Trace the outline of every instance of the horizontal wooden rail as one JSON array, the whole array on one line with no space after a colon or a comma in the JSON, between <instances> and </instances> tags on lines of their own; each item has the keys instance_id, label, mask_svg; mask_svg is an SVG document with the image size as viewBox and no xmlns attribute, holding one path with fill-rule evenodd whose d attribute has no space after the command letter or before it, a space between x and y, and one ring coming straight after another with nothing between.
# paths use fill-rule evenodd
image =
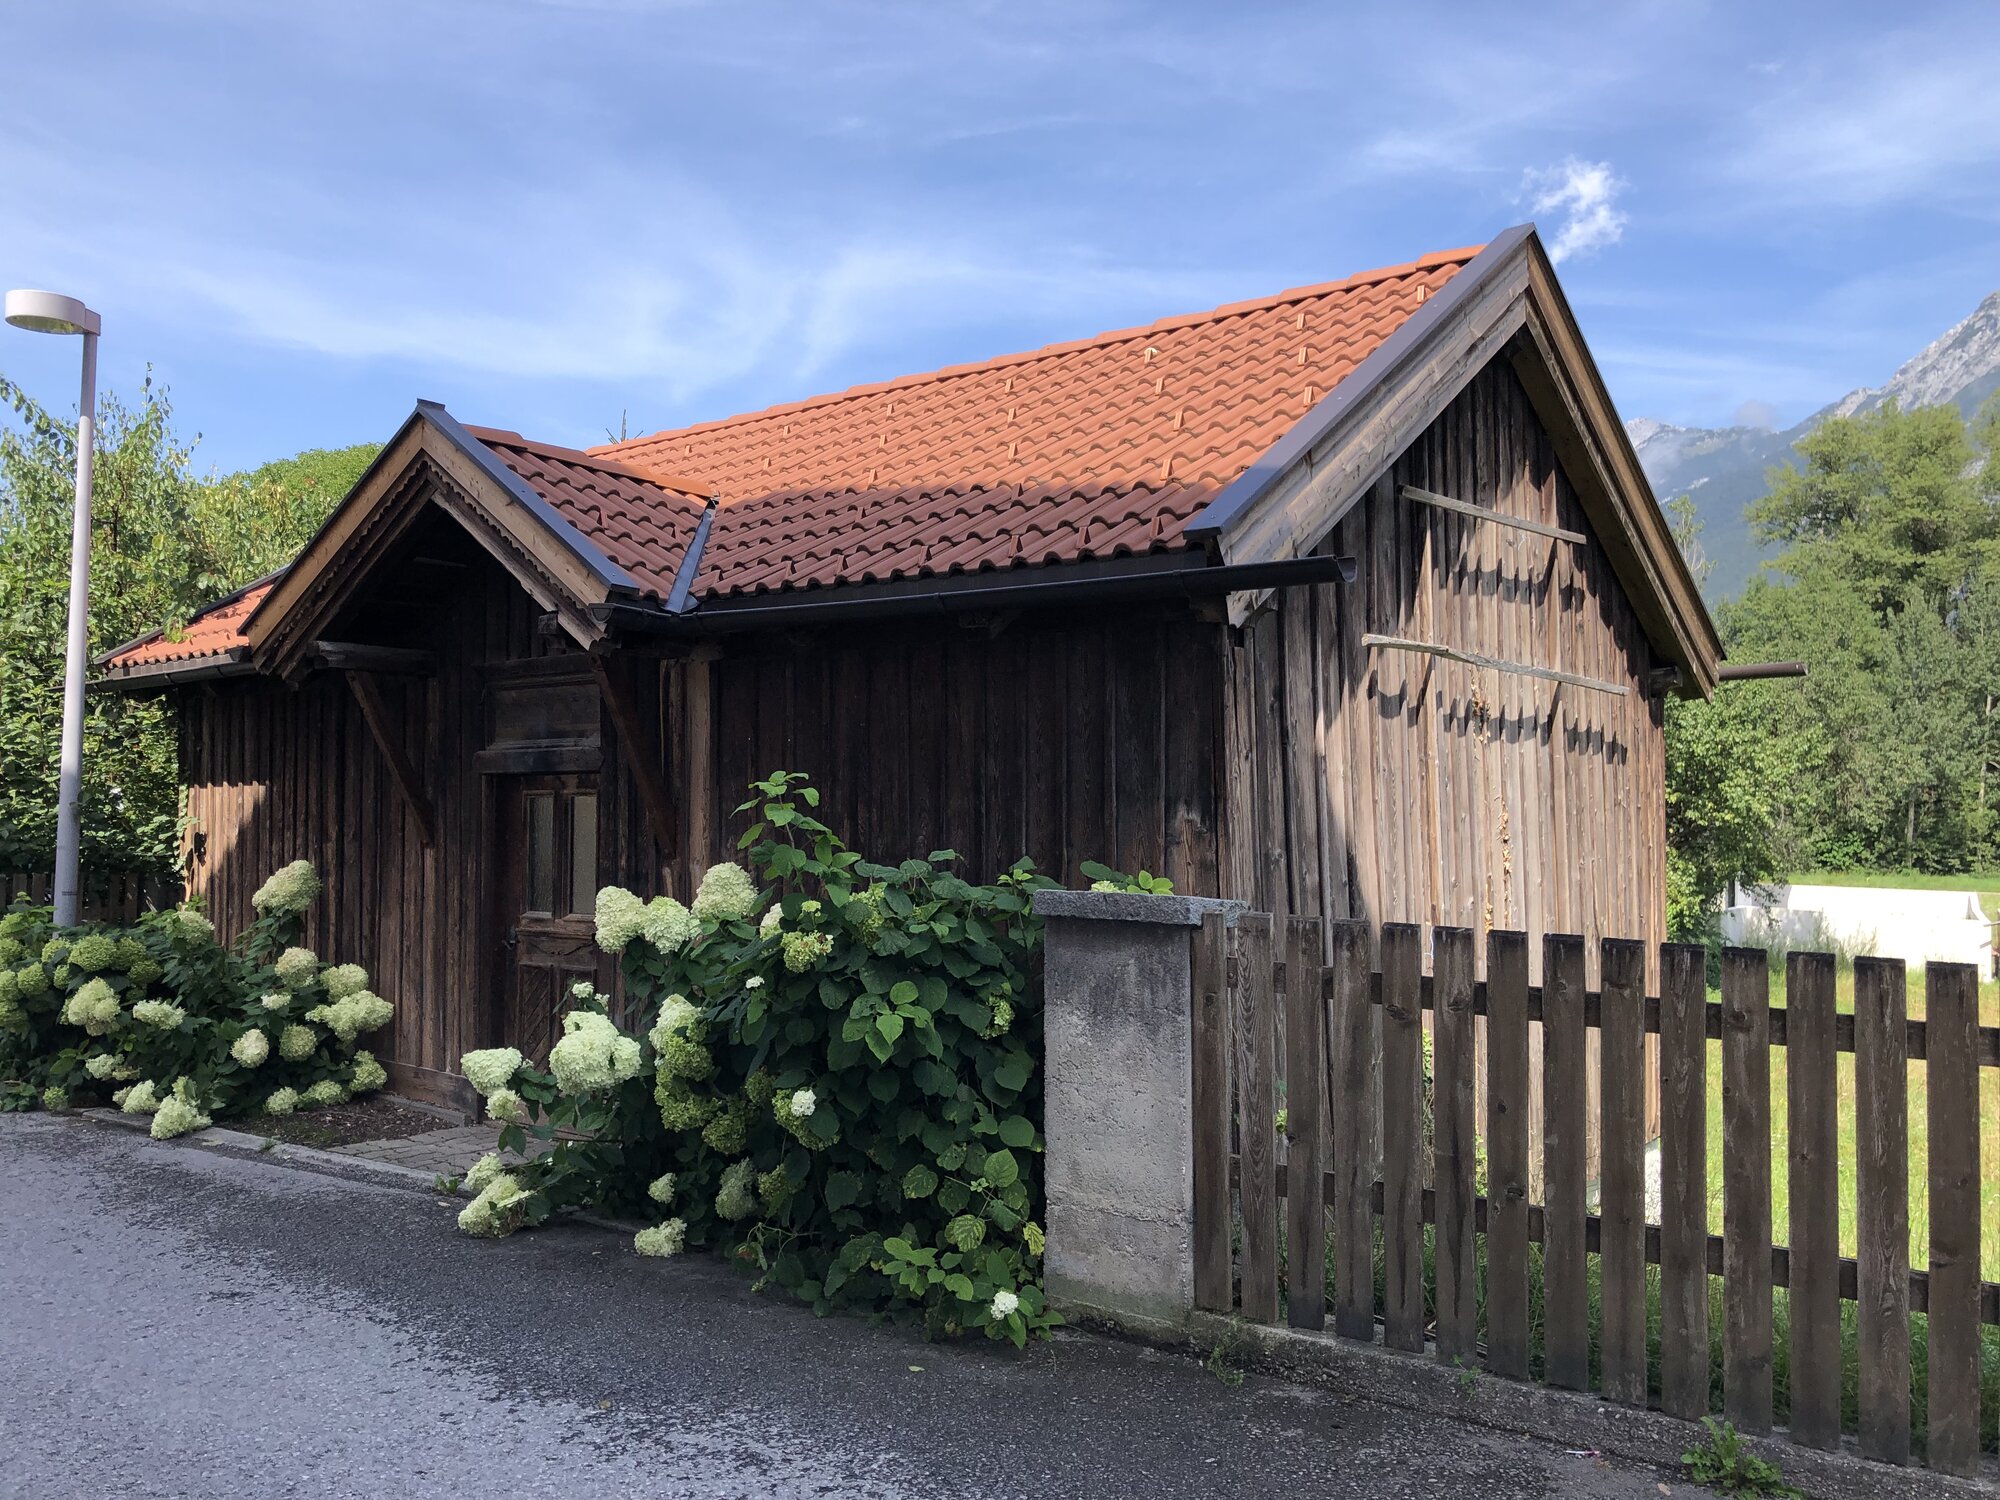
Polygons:
<instances>
[{"instance_id":1,"label":"horizontal wooden rail","mask_svg":"<svg viewBox=\"0 0 2000 1500\"><path fill-rule=\"evenodd\" d=\"M2000 1283L1981 1281L1981 1323L2000 1327ZM1844 1301L1858 1302L1858 1262L1852 1257L1839 1259L1839 1293ZM1910 1309L1917 1312L1929 1312L1929 1274L1914 1268L1909 1273ZM1790 1287L1790 1251L1786 1245L1771 1246L1773 1286L1780 1288ZM1711 1234L1707 1238L1706 1260L1709 1275L1724 1275L1723 1237ZM1649 1264L1658 1265L1661 1260L1661 1226L1646 1224L1646 1257ZM1542 1205L1528 1205L1529 1240L1540 1245L1544 1238L1544 1213ZM1585 1218L1586 1247L1592 1254L1600 1251L1601 1217L1592 1213ZM1475 1227L1481 1234L1486 1231L1488 1199L1482 1193L1473 1199ZM1435 1225L1435 1188L1427 1186L1422 1191L1423 1222ZM1336 1171L1328 1170L1323 1175L1323 1197L1329 1208L1335 1203ZM1379 1178L1372 1181L1372 1211L1379 1217L1384 1209L1384 1185ZM1275 1163L1277 1197L1282 1200L1287 1194L1287 1164ZM1240 1157L1232 1152L1230 1159L1230 1181L1233 1188L1240 1182Z\"/></svg>"},{"instance_id":2,"label":"horizontal wooden rail","mask_svg":"<svg viewBox=\"0 0 2000 1500\"><path fill-rule=\"evenodd\" d=\"M2000 1068L2000 1027L1978 1027L1978 1063L1981 1068ZM1926 1020L1914 1018L1905 1021L1907 1057L1912 1061L1928 1060L1928 1030ZM1855 1021L1852 1013L1840 1013L1834 1021L1836 1051L1855 1052ZM1601 1030L1602 992L1590 989L1584 993L1585 1026ZM1774 1004L1769 1011L1771 1043L1776 1046L1787 1046L1786 1010ZM1723 1008L1719 1002L1706 1003L1706 1035L1717 1042L1723 1038ZM1660 1034L1660 1002L1658 996L1644 998L1644 1030L1650 1034ZM1528 1018L1532 1023L1542 1020L1542 987L1528 987ZM1433 976L1426 974L1420 980L1421 1005L1425 1011L1435 1011ZM1482 979L1473 986L1473 1014L1487 1015L1487 986ZM1333 968L1322 967L1321 997L1331 999L1334 994ZM1381 972L1371 974L1371 1000L1378 1005L1383 1004ZM1286 988L1285 966L1282 962L1274 964L1276 987ZM1230 959L1229 982L1235 983L1235 959Z\"/></svg>"},{"instance_id":3,"label":"horizontal wooden rail","mask_svg":"<svg viewBox=\"0 0 2000 1500\"><path fill-rule=\"evenodd\" d=\"M1362 639L1362 648L1411 652L1451 661L1465 665L1567 685L1615 696L1627 696L1631 690L1625 685L1545 667L1511 661L1440 644L1368 632Z\"/></svg>"},{"instance_id":4,"label":"horizontal wooden rail","mask_svg":"<svg viewBox=\"0 0 2000 1500\"><path fill-rule=\"evenodd\" d=\"M1588 544L1589 538L1582 533L1524 518L1505 514L1489 508L1454 499L1420 487L1404 484L1399 491L1404 500L1448 511L1473 520L1522 531L1580 546Z\"/></svg>"}]
</instances>

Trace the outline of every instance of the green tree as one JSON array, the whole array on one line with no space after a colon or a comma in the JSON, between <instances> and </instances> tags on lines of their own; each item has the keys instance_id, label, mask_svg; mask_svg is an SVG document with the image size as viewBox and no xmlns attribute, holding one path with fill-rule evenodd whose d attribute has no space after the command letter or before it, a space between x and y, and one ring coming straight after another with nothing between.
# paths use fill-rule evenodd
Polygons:
<instances>
[{"instance_id":1,"label":"green tree","mask_svg":"<svg viewBox=\"0 0 2000 1500\"><path fill-rule=\"evenodd\" d=\"M1905 411L1892 401L1875 412L1825 421L1797 445L1805 466L1772 469L1769 494L1749 509L1758 539L1785 547L1778 566L1794 576L1824 568L1847 581L1880 614L1898 613L1915 600L1946 601L2000 561L2000 498L1991 493L1963 417L1954 406L1937 406Z\"/></svg>"},{"instance_id":2,"label":"green tree","mask_svg":"<svg viewBox=\"0 0 2000 1500\"><path fill-rule=\"evenodd\" d=\"M148 379L134 407L108 393L100 402L93 500L90 649L94 655L155 628L175 632L199 606L290 561L378 450L371 446L305 453L244 474L203 481L190 471L191 446L174 435L171 401ZM47 869L52 863L76 431L0 376L0 526L0 869ZM178 769L174 724L162 701L94 693L87 698L82 826L85 869L168 870L178 855Z\"/></svg>"}]
</instances>

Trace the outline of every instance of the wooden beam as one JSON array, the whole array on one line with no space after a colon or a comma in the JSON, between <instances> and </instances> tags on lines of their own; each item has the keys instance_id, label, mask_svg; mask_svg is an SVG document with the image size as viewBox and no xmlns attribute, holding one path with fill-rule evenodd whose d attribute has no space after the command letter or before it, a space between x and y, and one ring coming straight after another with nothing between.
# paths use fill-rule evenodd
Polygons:
<instances>
[{"instance_id":1,"label":"wooden beam","mask_svg":"<svg viewBox=\"0 0 2000 1500\"><path fill-rule=\"evenodd\" d=\"M1560 683L1617 696L1628 696L1630 690L1627 686L1551 669L1507 661L1436 644L1370 633L1363 636L1363 649L1401 650L1432 656L1468 665Z\"/></svg>"},{"instance_id":2,"label":"wooden beam","mask_svg":"<svg viewBox=\"0 0 2000 1500\"><path fill-rule=\"evenodd\" d=\"M678 852L678 828L677 811L663 775L664 758L658 740L645 734L630 688L629 675L613 670L608 656L592 653L591 664L633 780L663 860L672 861Z\"/></svg>"},{"instance_id":3,"label":"wooden beam","mask_svg":"<svg viewBox=\"0 0 2000 1500\"><path fill-rule=\"evenodd\" d=\"M436 821L433 809L419 774L404 752L387 706L372 678L362 670L346 670L344 675L375 741L387 762L408 809L418 824L422 843L428 848L436 843Z\"/></svg>"},{"instance_id":4,"label":"wooden beam","mask_svg":"<svg viewBox=\"0 0 2000 1500\"><path fill-rule=\"evenodd\" d=\"M398 675L434 676L439 666L434 652L424 650L322 640L313 642L310 655L317 665L330 670Z\"/></svg>"},{"instance_id":5,"label":"wooden beam","mask_svg":"<svg viewBox=\"0 0 2000 1500\"><path fill-rule=\"evenodd\" d=\"M1405 500L1442 509L1479 521L1519 530L1581 546L1588 544L1589 538L1583 534L1528 519L1505 514L1492 509L1454 499L1416 486L1406 484L1400 487L1400 496Z\"/></svg>"}]
</instances>

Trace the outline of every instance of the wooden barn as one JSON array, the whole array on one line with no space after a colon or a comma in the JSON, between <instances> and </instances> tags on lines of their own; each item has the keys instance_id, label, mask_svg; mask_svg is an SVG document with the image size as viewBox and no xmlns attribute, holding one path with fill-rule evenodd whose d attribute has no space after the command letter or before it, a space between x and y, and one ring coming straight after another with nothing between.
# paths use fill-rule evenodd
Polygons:
<instances>
[{"instance_id":1,"label":"wooden barn","mask_svg":"<svg viewBox=\"0 0 2000 1500\"><path fill-rule=\"evenodd\" d=\"M1664 907L1663 694L1711 691L1721 648L1532 227L1487 245L1028 353L922 374L580 453L472 426L424 402L290 568L212 607L180 632L133 641L99 663L112 690L170 692L178 702L191 821L190 880L227 932L249 918L249 893L279 864L305 856L327 879L310 938L323 953L364 963L399 1010L384 1051L404 1091L453 1098L460 1052L505 1041L543 1048L570 978L606 972L589 939L593 891L606 882L682 895L733 846L732 811L753 775L801 769L824 788L827 819L874 858L953 847L980 878L1023 856L1073 882L1084 859L1167 874L1183 892L1236 895L1278 912L1661 939Z\"/></svg>"}]
</instances>

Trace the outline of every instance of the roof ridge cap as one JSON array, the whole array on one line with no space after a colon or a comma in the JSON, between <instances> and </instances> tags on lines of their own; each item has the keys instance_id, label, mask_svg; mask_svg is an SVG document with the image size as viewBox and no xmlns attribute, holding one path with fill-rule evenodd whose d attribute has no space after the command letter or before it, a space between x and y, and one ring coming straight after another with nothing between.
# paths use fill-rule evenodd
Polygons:
<instances>
[{"instance_id":1,"label":"roof ridge cap","mask_svg":"<svg viewBox=\"0 0 2000 1500\"><path fill-rule=\"evenodd\" d=\"M1428 252L1411 261L1359 272L1339 280L1291 288L1265 297L1243 300L1071 340L1054 342L1032 349L861 384L792 401L631 438L587 450L592 458L626 462L624 455L672 438L755 421L771 420L902 389L1018 366L1089 348L1108 347L1157 333L1190 327L1408 276L1447 264L1467 264L1484 246Z\"/></svg>"}]
</instances>

